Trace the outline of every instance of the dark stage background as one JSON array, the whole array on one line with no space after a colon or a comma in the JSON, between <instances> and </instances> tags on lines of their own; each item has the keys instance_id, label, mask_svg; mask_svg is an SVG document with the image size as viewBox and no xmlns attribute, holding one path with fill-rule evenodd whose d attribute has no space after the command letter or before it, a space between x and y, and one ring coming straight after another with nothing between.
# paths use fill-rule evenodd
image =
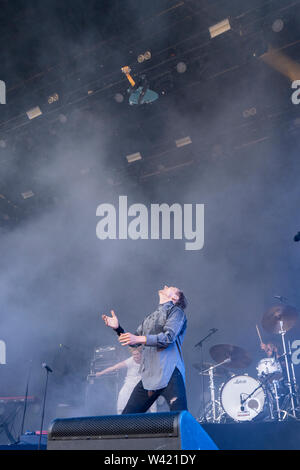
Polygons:
<instances>
[{"instance_id":1,"label":"dark stage background","mask_svg":"<svg viewBox=\"0 0 300 470\"><path fill-rule=\"evenodd\" d=\"M166 284L182 288L188 300L188 327L184 343L189 411L197 418L201 402L201 381L194 364L200 362L200 351L193 346L213 328L219 329L204 345L204 361L212 361L208 349L215 344L226 343L244 348L253 359L250 367L232 372L256 377L256 365L262 357L255 326L259 325L264 339L281 345L279 336L263 330L261 323L264 312L277 302L273 295L282 295L299 310L300 246L292 239L300 229L299 206L300 143L299 108L291 100L299 53L299 3L283 2L243 1L95 1L1 2L0 38L5 47L0 54L2 79L6 84L6 104L0 105L0 260L0 339L6 342L6 364L0 365L0 396L24 395L28 370L32 363L29 392L41 400L45 378L42 362L49 364L54 372L50 376L44 429L60 413L85 414L86 378L95 346L116 345L118 360L127 357L113 332L104 326L100 315L114 309L124 329L133 332L144 316L154 310L158 302L157 291ZM204 247L198 251L185 251L185 240L99 240L96 236L96 207L109 202L117 207L120 194L128 196L128 204L143 203L149 208L154 203L205 204ZM129 106L126 91L129 85L120 68L130 64L136 77L145 72L152 88L159 93L159 99L151 105ZM291 61L294 72L267 62L266 55L271 46ZM29 407L24 430L39 429L41 403ZM232 30L212 39L207 28L227 17L231 18ZM291 341L300 340L300 321L285 336ZM43 114L30 121L25 112L39 104ZM98 404L105 413L109 397L104 385ZM125 156L140 151L143 159L129 164ZM177 149L175 140L190 136L191 144ZM137 56L151 50L152 59L138 64ZM283 20L283 30L277 33L272 27L278 18ZM188 69L182 75L176 69L178 62L184 62ZM49 104L47 100L52 93L58 93L59 101ZM17 435L21 410L11 431ZM25 199L22 193L32 191L34 195ZM116 102L116 93L123 97L123 102ZM295 365L296 375L300 379L299 366Z\"/></svg>"}]
</instances>

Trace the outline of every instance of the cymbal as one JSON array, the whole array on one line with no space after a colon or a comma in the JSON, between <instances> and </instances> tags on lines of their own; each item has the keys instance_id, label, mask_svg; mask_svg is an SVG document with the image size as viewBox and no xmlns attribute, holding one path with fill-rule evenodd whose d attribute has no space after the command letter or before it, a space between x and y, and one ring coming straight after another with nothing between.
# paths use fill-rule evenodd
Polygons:
<instances>
[{"instance_id":1,"label":"cymbal","mask_svg":"<svg viewBox=\"0 0 300 470\"><path fill-rule=\"evenodd\" d=\"M202 365L201 363L197 363L193 364L193 368L194 367L199 371L200 375L209 375L208 369L212 366L214 366L217 364L205 362L203 364L203 368L202 370ZM213 370L214 374L214 376L218 377L222 377L228 373L222 366L218 367Z\"/></svg>"},{"instance_id":2,"label":"cymbal","mask_svg":"<svg viewBox=\"0 0 300 470\"><path fill-rule=\"evenodd\" d=\"M298 312L294 307L287 305L281 304L283 305L276 305L267 310L264 315L262 321L262 326L267 332L272 333L278 334L280 330L280 321L284 322L283 323L283 328L286 332L293 327L297 321L298 317Z\"/></svg>"},{"instance_id":3,"label":"cymbal","mask_svg":"<svg viewBox=\"0 0 300 470\"><path fill-rule=\"evenodd\" d=\"M218 363L219 363L227 359L231 360L227 363L221 365L224 367L229 368L241 368L248 367L252 361L252 360L248 354L245 350L239 347L231 345L225 344L221 344L210 347L210 353L211 357Z\"/></svg>"}]
</instances>

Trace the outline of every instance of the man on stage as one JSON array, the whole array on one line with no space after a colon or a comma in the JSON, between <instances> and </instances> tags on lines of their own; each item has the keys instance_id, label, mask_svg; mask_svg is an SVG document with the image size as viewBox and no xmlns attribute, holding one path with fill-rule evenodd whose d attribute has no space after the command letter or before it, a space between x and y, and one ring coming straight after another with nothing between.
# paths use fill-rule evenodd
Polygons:
<instances>
[{"instance_id":1,"label":"man on stage","mask_svg":"<svg viewBox=\"0 0 300 470\"><path fill-rule=\"evenodd\" d=\"M141 380L134 389L122 414L146 412L156 399L161 395L166 399L171 411L187 410L185 383L185 369L182 354L182 343L186 330L187 320L184 311L187 303L183 292L175 287L164 286L163 290L159 290L159 305L155 312L149 314L139 326L135 334L124 332L115 313L111 311L111 317L101 315L106 325L114 329L118 335L120 343L124 346L133 346L142 345L142 358L140 370Z\"/></svg>"}]
</instances>

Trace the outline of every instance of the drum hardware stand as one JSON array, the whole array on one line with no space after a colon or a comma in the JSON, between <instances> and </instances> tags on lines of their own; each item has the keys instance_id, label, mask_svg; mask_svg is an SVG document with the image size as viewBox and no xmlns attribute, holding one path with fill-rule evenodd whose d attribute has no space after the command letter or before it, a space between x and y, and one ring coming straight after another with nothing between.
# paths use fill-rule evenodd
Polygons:
<instances>
[{"instance_id":1,"label":"drum hardware stand","mask_svg":"<svg viewBox=\"0 0 300 470\"><path fill-rule=\"evenodd\" d=\"M292 378L294 389L294 393L295 395L297 408L299 408L300 405L299 400L299 396L297 383L295 373L294 365L292 359L290 361L292 374ZM290 359L292 354L291 349L291 344L288 340L289 355Z\"/></svg>"},{"instance_id":2,"label":"drum hardware stand","mask_svg":"<svg viewBox=\"0 0 300 470\"><path fill-rule=\"evenodd\" d=\"M291 405L291 409L293 418L297 418L296 414L294 398L294 394L291 381L290 369L289 364L284 336L285 336L286 332L283 328L283 321L281 320L279 321L280 327L279 334L281 335L282 339L283 351L283 355L285 359L286 370L287 376L287 384L289 392L289 396Z\"/></svg>"},{"instance_id":3,"label":"drum hardware stand","mask_svg":"<svg viewBox=\"0 0 300 470\"><path fill-rule=\"evenodd\" d=\"M21 428L20 433L18 438L15 442L15 444L18 444L20 441L22 434L23 436L25 419L27 408L28 398L28 394L30 378L32 369L32 360L29 361L29 366L27 380L25 393L25 397L24 404L22 420L21 424Z\"/></svg>"},{"instance_id":4,"label":"drum hardware stand","mask_svg":"<svg viewBox=\"0 0 300 470\"><path fill-rule=\"evenodd\" d=\"M211 398L212 410L212 422L214 423L218 422L216 415L216 402L215 395L214 374L214 369L218 367L231 361L231 360L232 359L228 358L223 361L222 362L208 368L207 370L203 371L203 374L208 371L209 375L209 386Z\"/></svg>"},{"instance_id":5,"label":"drum hardware stand","mask_svg":"<svg viewBox=\"0 0 300 470\"><path fill-rule=\"evenodd\" d=\"M274 391L275 392L271 394L273 395L275 400L276 408L277 417L278 421L282 421L281 416L281 411L279 403L279 398L278 391L277 382L275 379L273 382L272 380ZM271 414L271 418L274 419L272 415L272 412Z\"/></svg>"},{"instance_id":6,"label":"drum hardware stand","mask_svg":"<svg viewBox=\"0 0 300 470\"><path fill-rule=\"evenodd\" d=\"M200 347L201 354L200 355L201 370L203 371L203 342L218 330L214 328L213 329L212 328L207 336L206 336L195 345L194 347ZM204 417L203 421L205 422L207 421L206 416L205 406L204 391L204 373L202 373L201 388L202 404L202 408Z\"/></svg>"},{"instance_id":7,"label":"drum hardware stand","mask_svg":"<svg viewBox=\"0 0 300 470\"><path fill-rule=\"evenodd\" d=\"M243 407L244 403L252 397L256 391L265 386L266 386L267 382L267 380L264 384L264 380L261 380L261 383L245 398L240 397L240 402L241 408Z\"/></svg>"},{"instance_id":8,"label":"drum hardware stand","mask_svg":"<svg viewBox=\"0 0 300 470\"><path fill-rule=\"evenodd\" d=\"M43 363L42 366L46 371L46 380L44 392L43 404L42 411L42 415L40 431L39 439L38 444L38 450L42 449L41 448L41 442L43 425L45 412L46 399L48 382L49 372L51 372L52 374L53 370L45 363Z\"/></svg>"}]
</instances>

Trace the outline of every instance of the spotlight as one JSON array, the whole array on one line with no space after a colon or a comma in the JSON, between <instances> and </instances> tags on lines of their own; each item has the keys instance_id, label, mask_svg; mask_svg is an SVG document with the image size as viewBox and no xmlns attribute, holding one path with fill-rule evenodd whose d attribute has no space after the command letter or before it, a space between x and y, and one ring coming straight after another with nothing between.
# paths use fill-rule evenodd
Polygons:
<instances>
[{"instance_id":1,"label":"spotlight","mask_svg":"<svg viewBox=\"0 0 300 470\"><path fill-rule=\"evenodd\" d=\"M41 108L40 110L39 106L37 106L33 108L26 112L27 115L30 120L35 118L41 115L42 113Z\"/></svg>"},{"instance_id":2,"label":"spotlight","mask_svg":"<svg viewBox=\"0 0 300 470\"><path fill-rule=\"evenodd\" d=\"M256 108L254 107L247 109L243 111L243 116L244 118L248 118L250 116L254 116L257 112Z\"/></svg>"},{"instance_id":3,"label":"spotlight","mask_svg":"<svg viewBox=\"0 0 300 470\"><path fill-rule=\"evenodd\" d=\"M63 124L67 122L67 118L64 114L60 114L58 119L59 119L60 122L63 123Z\"/></svg>"},{"instance_id":4,"label":"spotlight","mask_svg":"<svg viewBox=\"0 0 300 470\"><path fill-rule=\"evenodd\" d=\"M142 158L142 157L140 153L141 152L136 152L138 153L131 154L127 156L126 156L128 163L131 163L135 161L143 159Z\"/></svg>"},{"instance_id":5,"label":"spotlight","mask_svg":"<svg viewBox=\"0 0 300 470\"><path fill-rule=\"evenodd\" d=\"M273 22L272 26L272 30L277 33L281 31L283 29L284 25L284 23L282 19L277 19Z\"/></svg>"},{"instance_id":6,"label":"spotlight","mask_svg":"<svg viewBox=\"0 0 300 470\"><path fill-rule=\"evenodd\" d=\"M124 96L120 93L116 93L114 97L115 101L118 103L122 103L124 100Z\"/></svg>"},{"instance_id":7,"label":"spotlight","mask_svg":"<svg viewBox=\"0 0 300 470\"><path fill-rule=\"evenodd\" d=\"M175 141L176 147L178 147L179 148L184 146L187 145L191 144L192 142L191 138L188 136L183 138L182 138Z\"/></svg>"},{"instance_id":8,"label":"spotlight","mask_svg":"<svg viewBox=\"0 0 300 470\"><path fill-rule=\"evenodd\" d=\"M48 99L48 103L51 104L54 102L58 101L59 99L59 95L57 93L53 93L55 94L49 96Z\"/></svg>"},{"instance_id":9,"label":"spotlight","mask_svg":"<svg viewBox=\"0 0 300 470\"><path fill-rule=\"evenodd\" d=\"M5 148L6 146L7 145L5 140L3 139L1 139L0 142L0 146L1 148Z\"/></svg>"},{"instance_id":10,"label":"spotlight","mask_svg":"<svg viewBox=\"0 0 300 470\"><path fill-rule=\"evenodd\" d=\"M34 194L32 190L27 191L22 193L21 194L24 199L26 199L34 196Z\"/></svg>"},{"instance_id":11,"label":"spotlight","mask_svg":"<svg viewBox=\"0 0 300 470\"><path fill-rule=\"evenodd\" d=\"M228 18L214 25L209 28L210 36L212 38L222 34L231 29L230 23Z\"/></svg>"},{"instance_id":12,"label":"spotlight","mask_svg":"<svg viewBox=\"0 0 300 470\"><path fill-rule=\"evenodd\" d=\"M137 59L137 60L139 63L143 63L146 59L147 60L151 59L151 53L150 51L146 51L144 54L140 54Z\"/></svg>"},{"instance_id":13,"label":"spotlight","mask_svg":"<svg viewBox=\"0 0 300 470\"><path fill-rule=\"evenodd\" d=\"M176 69L178 73L185 73L187 69L187 67L185 63L184 62L180 62L176 65Z\"/></svg>"}]
</instances>

